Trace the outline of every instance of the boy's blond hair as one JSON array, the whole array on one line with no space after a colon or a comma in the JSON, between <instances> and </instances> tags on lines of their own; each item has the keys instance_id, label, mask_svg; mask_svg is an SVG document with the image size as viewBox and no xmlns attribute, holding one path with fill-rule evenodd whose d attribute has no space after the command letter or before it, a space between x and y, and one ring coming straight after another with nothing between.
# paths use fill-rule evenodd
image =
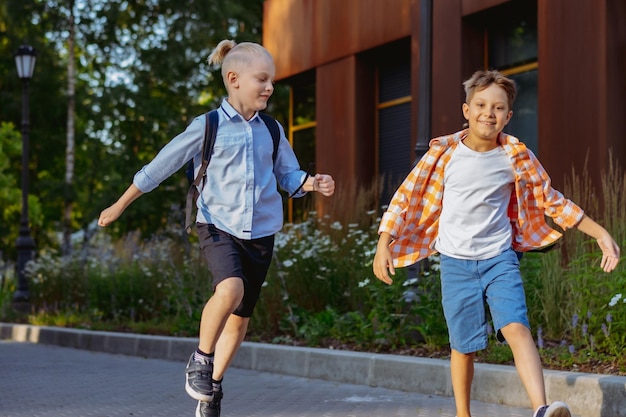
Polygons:
<instances>
[{"instance_id":1,"label":"boy's blond hair","mask_svg":"<svg viewBox=\"0 0 626 417\"><path fill-rule=\"evenodd\" d=\"M469 104L473 96L476 92L481 91L493 84L495 84L504 89L508 99L509 110L511 110L517 93L517 89L515 81L506 77L498 71L494 70L480 70L475 72L472 76L463 83L466 95L466 103Z\"/></svg>"},{"instance_id":2,"label":"boy's blond hair","mask_svg":"<svg viewBox=\"0 0 626 417\"><path fill-rule=\"evenodd\" d=\"M243 42L238 44L232 40L222 40L208 57L207 61L210 66L221 65L221 69L222 77L225 77L228 71L235 70L249 64L255 58L260 56L273 61L271 54L265 48L259 44L251 42Z\"/></svg>"}]
</instances>

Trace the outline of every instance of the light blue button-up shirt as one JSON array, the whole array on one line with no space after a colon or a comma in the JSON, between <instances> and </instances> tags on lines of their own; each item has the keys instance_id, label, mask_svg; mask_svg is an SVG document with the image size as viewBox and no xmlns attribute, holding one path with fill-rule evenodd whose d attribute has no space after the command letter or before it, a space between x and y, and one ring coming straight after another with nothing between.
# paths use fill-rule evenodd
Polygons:
<instances>
[{"instance_id":1,"label":"light blue button-up shirt","mask_svg":"<svg viewBox=\"0 0 626 417\"><path fill-rule=\"evenodd\" d=\"M270 133L262 119L256 113L248 122L225 99L218 111L219 121L214 148L206 173L206 181L197 202L198 210L196 222L214 224L217 228L241 239L253 239L273 235L283 227L282 197L278 190L278 186L290 194L300 186L306 175L300 168L294 152L285 136L283 127L279 125L281 137L275 163L272 159L273 145ZM152 191L163 181L177 171L193 157L196 175L200 167L206 119L203 115L195 118L186 129L163 147L152 161L135 174L133 184L144 193ZM301 197L306 193L301 190L294 197Z\"/></svg>"}]
</instances>

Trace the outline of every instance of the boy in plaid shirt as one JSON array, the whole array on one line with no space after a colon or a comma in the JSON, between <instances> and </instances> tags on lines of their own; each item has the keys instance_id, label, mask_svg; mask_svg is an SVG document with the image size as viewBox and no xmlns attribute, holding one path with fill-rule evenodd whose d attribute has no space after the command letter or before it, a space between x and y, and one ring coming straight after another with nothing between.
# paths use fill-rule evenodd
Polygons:
<instances>
[{"instance_id":1,"label":"boy in plaid shirt","mask_svg":"<svg viewBox=\"0 0 626 417\"><path fill-rule=\"evenodd\" d=\"M549 176L533 153L519 139L501 132L512 116L512 105L516 95L516 83L496 71L478 71L464 83L467 101L461 106L469 128L454 134L433 139L427 152L397 190L380 224L378 245L373 264L374 274L389 285L396 268L410 265L436 252L441 254L442 303L449 331L451 354L450 364L453 389L458 417L470 417L470 393L476 351L487 348L487 322L484 301L488 303L497 337L510 345L521 380L530 398L535 417L572 417L568 406L559 400L547 406L541 361L530 330L524 292L517 253L550 248L563 235L546 224L544 216L550 216L563 231L574 227L596 240L602 251L601 269L611 272L619 262L620 250L611 235L600 225L584 214L583 210L552 187Z\"/></svg>"}]
</instances>

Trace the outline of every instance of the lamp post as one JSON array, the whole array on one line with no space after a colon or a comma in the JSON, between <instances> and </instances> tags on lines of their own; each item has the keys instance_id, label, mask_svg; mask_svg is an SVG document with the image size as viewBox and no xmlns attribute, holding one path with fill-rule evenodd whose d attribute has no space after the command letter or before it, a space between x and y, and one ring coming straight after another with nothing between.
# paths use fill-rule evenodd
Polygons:
<instances>
[{"instance_id":1,"label":"lamp post","mask_svg":"<svg viewBox=\"0 0 626 417\"><path fill-rule=\"evenodd\" d=\"M33 47L26 45L22 45L14 54L16 64L19 78L22 80L22 140L21 179L22 207L18 238L16 242L17 256L17 288L13 295L13 302L26 303L29 301L29 292L28 283L25 271L25 266L33 257L33 253L35 248L35 244L30 232L28 212L29 176L28 170L29 154L29 97L28 92L29 82L33 74L36 58L36 54Z\"/></svg>"}]
</instances>

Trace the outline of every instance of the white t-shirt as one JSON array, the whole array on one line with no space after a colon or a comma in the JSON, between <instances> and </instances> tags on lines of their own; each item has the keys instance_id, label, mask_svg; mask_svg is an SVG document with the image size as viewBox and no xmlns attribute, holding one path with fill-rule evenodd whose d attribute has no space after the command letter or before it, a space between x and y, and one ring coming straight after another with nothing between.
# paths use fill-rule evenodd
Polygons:
<instances>
[{"instance_id":1,"label":"white t-shirt","mask_svg":"<svg viewBox=\"0 0 626 417\"><path fill-rule=\"evenodd\" d=\"M503 148L499 146L488 152L478 152L470 149L464 143L460 142L445 168L442 207L439 223L439 231L434 247L440 253L454 258L476 260L488 259L498 255L512 246L512 230L507 212L511 194L513 190L515 176L512 164Z\"/></svg>"}]
</instances>

